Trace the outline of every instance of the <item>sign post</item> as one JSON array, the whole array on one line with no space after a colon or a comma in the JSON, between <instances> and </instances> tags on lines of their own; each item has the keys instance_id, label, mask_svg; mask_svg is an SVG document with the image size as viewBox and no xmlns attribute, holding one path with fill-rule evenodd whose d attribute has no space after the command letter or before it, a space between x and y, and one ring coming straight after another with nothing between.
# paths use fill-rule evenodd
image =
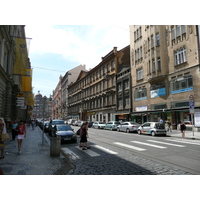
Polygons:
<instances>
[{"instance_id":1,"label":"sign post","mask_svg":"<svg viewBox=\"0 0 200 200\"><path fill-rule=\"evenodd\" d=\"M192 122L193 139L192 137L193 140L194 138L194 106L195 108L194 101L194 97L195 96L191 95L189 97L189 105Z\"/></svg>"}]
</instances>

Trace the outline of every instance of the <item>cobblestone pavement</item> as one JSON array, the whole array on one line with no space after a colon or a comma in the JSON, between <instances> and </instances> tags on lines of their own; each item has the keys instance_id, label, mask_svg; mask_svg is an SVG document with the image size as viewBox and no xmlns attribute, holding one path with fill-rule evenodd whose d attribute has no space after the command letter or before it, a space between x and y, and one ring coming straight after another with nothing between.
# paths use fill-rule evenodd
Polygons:
<instances>
[{"instance_id":1,"label":"cobblestone pavement","mask_svg":"<svg viewBox=\"0 0 200 200\"><path fill-rule=\"evenodd\" d=\"M141 156L132 155L130 154L131 155L126 155L126 158L121 158L117 156L109 155L105 156L101 156L90 158L85 158L80 160L76 160L76 161L71 160L71 163L74 163L73 167L68 173L68 175L190 175L190 173L181 170L164 164L159 163L149 159L147 159Z\"/></svg>"}]
</instances>

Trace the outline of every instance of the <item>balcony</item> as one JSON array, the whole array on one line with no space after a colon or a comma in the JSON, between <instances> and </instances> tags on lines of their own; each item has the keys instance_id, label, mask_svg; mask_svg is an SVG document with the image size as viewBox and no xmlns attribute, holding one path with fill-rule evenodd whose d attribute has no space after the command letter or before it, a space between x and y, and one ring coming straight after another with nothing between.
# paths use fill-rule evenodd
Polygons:
<instances>
[{"instance_id":1,"label":"balcony","mask_svg":"<svg viewBox=\"0 0 200 200\"><path fill-rule=\"evenodd\" d=\"M158 73L154 72L148 75L148 82L151 84L153 84L164 80L167 76L165 75L159 75Z\"/></svg>"}]
</instances>

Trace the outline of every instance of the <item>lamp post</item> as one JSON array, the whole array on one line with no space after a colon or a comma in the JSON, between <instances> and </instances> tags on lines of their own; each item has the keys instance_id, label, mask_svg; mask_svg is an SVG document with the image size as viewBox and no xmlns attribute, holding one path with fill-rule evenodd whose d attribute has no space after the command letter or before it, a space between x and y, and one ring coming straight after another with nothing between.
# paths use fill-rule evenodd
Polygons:
<instances>
[{"instance_id":1,"label":"lamp post","mask_svg":"<svg viewBox=\"0 0 200 200\"><path fill-rule=\"evenodd\" d=\"M44 145L44 122L45 112L45 108L47 97L45 96L42 98L43 102L43 127L42 140L42 145Z\"/></svg>"}]
</instances>

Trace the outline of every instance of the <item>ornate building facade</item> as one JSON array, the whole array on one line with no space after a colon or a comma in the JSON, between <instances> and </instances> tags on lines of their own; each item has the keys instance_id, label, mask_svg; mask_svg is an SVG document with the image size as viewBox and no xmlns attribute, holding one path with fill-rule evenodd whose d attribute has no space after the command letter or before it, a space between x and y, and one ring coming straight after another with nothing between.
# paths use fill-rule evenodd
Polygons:
<instances>
[{"instance_id":1,"label":"ornate building facade","mask_svg":"<svg viewBox=\"0 0 200 200\"><path fill-rule=\"evenodd\" d=\"M199 89L200 84L199 48L199 35L197 26L193 25L136 25L138 26L131 25L130 28L131 43L130 41L131 55L132 95L133 93L132 109L133 107L132 117L136 122L157 121L162 118L164 120L171 120L174 127L175 128L180 120L191 120L189 105L189 96L193 95L195 99L195 108L200 108L200 96Z\"/></svg>"}]
</instances>

